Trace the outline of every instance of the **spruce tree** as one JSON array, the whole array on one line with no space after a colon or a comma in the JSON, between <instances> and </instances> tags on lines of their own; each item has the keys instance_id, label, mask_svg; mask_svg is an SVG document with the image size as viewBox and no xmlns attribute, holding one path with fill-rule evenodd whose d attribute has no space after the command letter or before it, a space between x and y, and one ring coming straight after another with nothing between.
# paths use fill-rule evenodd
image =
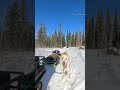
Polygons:
<instances>
[{"instance_id":1,"label":"spruce tree","mask_svg":"<svg viewBox=\"0 0 120 90\"><path fill-rule=\"evenodd\" d=\"M91 41L92 43L91 48L95 48L95 29L94 22L94 18L92 16L91 21ZM85 38L84 41L85 43Z\"/></svg>"},{"instance_id":2,"label":"spruce tree","mask_svg":"<svg viewBox=\"0 0 120 90\"><path fill-rule=\"evenodd\" d=\"M55 47L57 47L58 43L57 33L55 29L54 35L55 41Z\"/></svg>"},{"instance_id":3,"label":"spruce tree","mask_svg":"<svg viewBox=\"0 0 120 90\"><path fill-rule=\"evenodd\" d=\"M90 18L85 22L87 22L86 25L86 38L87 36L86 40L87 44L86 43L87 47L88 48L92 48L93 46L93 34L92 23L92 19ZM82 46L83 44L83 33L85 32L81 32L80 34L81 38L81 42L80 40Z\"/></svg>"},{"instance_id":4,"label":"spruce tree","mask_svg":"<svg viewBox=\"0 0 120 90\"><path fill-rule=\"evenodd\" d=\"M71 43L72 47L76 46L75 45L75 40L74 33L72 34Z\"/></svg>"},{"instance_id":5,"label":"spruce tree","mask_svg":"<svg viewBox=\"0 0 120 90\"><path fill-rule=\"evenodd\" d=\"M43 46L46 47L46 45L47 39L46 41L47 37L46 30L46 26L44 24L43 31Z\"/></svg>"},{"instance_id":6,"label":"spruce tree","mask_svg":"<svg viewBox=\"0 0 120 90\"><path fill-rule=\"evenodd\" d=\"M115 12L114 19L113 32L113 45L118 47L117 44L118 46L117 41L118 43L119 31L119 27L118 18L118 14L116 10Z\"/></svg>"},{"instance_id":7,"label":"spruce tree","mask_svg":"<svg viewBox=\"0 0 120 90\"><path fill-rule=\"evenodd\" d=\"M78 37L78 32L76 32L75 35L75 46L79 47L78 46L79 39L78 41L79 38Z\"/></svg>"},{"instance_id":8,"label":"spruce tree","mask_svg":"<svg viewBox=\"0 0 120 90\"><path fill-rule=\"evenodd\" d=\"M58 47L62 47L62 27L60 23L60 28L58 34Z\"/></svg>"},{"instance_id":9,"label":"spruce tree","mask_svg":"<svg viewBox=\"0 0 120 90\"><path fill-rule=\"evenodd\" d=\"M66 46L65 37L65 35L62 35L62 47Z\"/></svg>"},{"instance_id":10,"label":"spruce tree","mask_svg":"<svg viewBox=\"0 0 120 90\"><path fill-rule=\"evenodd\" d=\"M89 23L88 20L89 22L88 18L85 22L86 24L85 23L86 33L86 48L89 48L89 36L88 31L89 27ZM79 32L79 46L81 46L81 32Z\"/></svg>"},{"instance_id":11,"label":"spruce tree","mask_svg":"<svg viewBox=\"0 0 120 90\"><path fill-rule=\"evenodd\" d=\"M71 42L72 39L70 38L72 38L71 33L69 30L68 37L68 46L71 47L72 42L71 44L72 40Z\"/></svg>"},{"instance_id":12,"label":"spruce tree","mask_svg":"<svg viewBox=\"0 0 120 90\"><path fill-rule=\"evenodd\" d=\"M62 47L62 27L60 23L60 33L59 31L60 37L59 36L60 39L60 47Z\"/></svg>"},{"instance_id":13,"label":"spruce tree","mask_svg":"<svg viewBox=\"0 0 120 90\"><path fill-rule=\"evenodd\" d=\"M19 32L17 33L19 25L18 26L20 17L19 10L19 8L17 3L15 0L12 5L8 10L5 21L5 26L4 26L6 29L7 38L8 40L7 41L9 46L10 44L10 48L15 49L17 48L18 44L19 43L17 39L18 39L19 35Z\"/></svg>"},{"instance_id":14,"label":"spruce tree","mask_svg":"<svg viewBox=\"0 0 120 90\"><path fill-rule=\"evenodd\" d=\"M40 47L43 47L43 28L41 23L40 28L41 29L39 29L37 37L38 37Z\"/></svg>"},{"instance_id":15,"label":"spruce tree","mask_svg":"<svg viewBox=\"0 0 120 90\"><path fill-rule=\"evenodd\" d=\"M80 46L82 46L82 32L80 32L79 36L80 34Z\"/></svg>"},{"instance_id":16,"label":"spruce tree","mask_svg":"<svg viewBox=\"0 0 120 90\"><path fill-rule=\"evenodd\" d=\"M106 36L106 40L107 46L108 47L114 46L112 44L112 40L113 39L112 35L113 37L112 33L113 35L112 29L112 25L110 13L107 9L106 20L106 34L105 32Z\"/></svg>"},{"instance_id":17,"label":"spruce tree","mask_svg":"<svg viewBox=\"0 0 120 90\"><path fill-rule=\"evenodd\" d=\"M96 37L97 41L96 39L97 43L96 41L97 45L97 48L104 48L105 46L105 33L104 20L103 22L104 18L102 12L98 12L98 14L96 20L96 29L95 27L96 31Z\"/></svg>"},{"instance_id":18,"label":"spruce tree","mask_svg":"<svg viewBox=\"0 0 120 90\"><path fill-rule=\"evenodd\" d=\"M67 29L66 41L67 47L69 47L69 33Z\"/></svg>"},{"instance_id":19,"label":"spruce tree","mask_svg":"<svg viewBox=\"0 0 120 90\"><path fill-rule=\"evenodd\" d=\"M58 43L57 47L60 47L60 32L58 31L57 35L58 33Z\"/></svg>"}]
</instances>

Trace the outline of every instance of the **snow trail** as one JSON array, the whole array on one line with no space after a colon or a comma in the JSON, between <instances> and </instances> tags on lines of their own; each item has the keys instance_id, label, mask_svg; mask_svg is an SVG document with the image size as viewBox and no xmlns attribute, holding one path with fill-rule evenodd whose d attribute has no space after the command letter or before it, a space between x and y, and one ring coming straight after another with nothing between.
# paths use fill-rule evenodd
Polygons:
<instances>
[{"instance_id":1,"label":"snow trail","mask_svg":"<svg viewBox=\"0 0 120 90\"><path fill-rule=\"evenodd\" d=\"M36 49L36 53L34 54L38 55L42 55L47 56L52 53L53 50L59 50L61 53L67 50L70 57L70 69L69 73L70 77L69 79L66 75L64 78L65 79L62 79L64 74L63 75L59 64L57 65L55 69L52 67L46 66L47 70L47 71L43 77L42 79L43 85L43 90L85 90L85 50L77 48L78 47L71 47L69 48L42 48Z\"/></svg>"}]
</instances>

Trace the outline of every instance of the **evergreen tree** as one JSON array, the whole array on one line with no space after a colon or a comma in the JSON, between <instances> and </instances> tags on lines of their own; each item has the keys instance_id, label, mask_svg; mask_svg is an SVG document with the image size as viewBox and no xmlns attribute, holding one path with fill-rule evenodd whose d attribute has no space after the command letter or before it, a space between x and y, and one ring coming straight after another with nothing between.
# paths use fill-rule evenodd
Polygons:
<instances>
[{"instance_id":1,"label":"evergreen tree","mask_svg":"<svg viewBox=\"0 0 120 90\"><path fill-rule=\"evenodd\" d=\"M87 19L86 29L87 33L86 31L87 39L86 37L87 41L86 39L87 45L86 43L88 49L89 48L93 48L93 32L94 30L92 28L92 20L91 17L88 21ZM83 35L82 31L80 35L81 37L81 45L83 45Z\"/></svg>"},{"instance_id":2,"label":"evergreen tree","mask_svg":"<svg viewBox=\"0 0 120 90\"><path fill-rule=\"evenodd\" d=\"M105 32L106 36L106 41L107 47L109 47L113 46L112 43L113 36L112 38L113 35L111 34L113 34L112 29L112 25L110 13L107 9L106 20L106 34Z\"/></svg>"},{"instance_id":3,"label":"evergreen tree","mask_svg":"<svg viewBox=\"0 0 120 90\"><path fill-rule=\"evenodd\" d=\"M68 47L71 47L71 43L72 41L71 42L72 38L71 40L72 35L71 37L71 32L69 30L68 37Z\"/></svg>"},{"instance_id":4,"label":"evergreen tree","mask_svg":"<svg viewBox=\"0 0 120 90\"><path fill-rule=\"evenodd\" d=\"M43 46L46 47L46 45L47 39L46 41L47 37L46 30L46 26L44 24L43 31Z\"/></svg>"},{"instance_id":5,"label":"evergreen tree","mask_svg":"<svg viewBox=\"0 0 120 90\"><path fill-rule=\"evenodd\" d=\"M75 35L75 46L79 47L77 46L79 46L78 43L79 45L78 41L79 43L78 32L76 32Z\"/></svg>"},{"instance_id":6,"label":"evergreen tree","mask_svg":"<svg viewBox=\"0 0 120 90\"><path fill-rule=\"evenodd\" d=\"M74 46L75 46L75 39L74 34L73 32L71 39L71 45Z\"/></svg>"},{"instance_id":7,"label":"evergreen tree","mask_svg":"<svg viewBox=\"0 0 120 90\"><path fill-rule=\"evenodd\" d=\"M38 37L40 47L43 47L43 38L44 40L43 35L44 35L43 32L43 28L41 23L40 28L41 29L39 29L37 37Z\"/></svg>"},{"instance_id":8,"label":"evergreen tree","mask_svg":"<svg viewBox=\"0 0 120 90\"><path fill-rule=\"evenodd\" d=\"M89 34L88 33L89 29L88 31L89 27L89 20L88 19L85 21L86 25L85 23L86 33L85 31L86 35L86 48L89 48ZM81 46L81 32L79 32L79 46Z\"/></svg>"},{"instance_id":9,"label":"evergreen tree","mask_svg":"<svg viewBox=\"0 0 120 90\"><path fill-rule=\"evenodd\" d=\"M58 40L58 44L57 47L60 47L60 32L58 31L57 35L58 33L58 38L57 36Z\"/></svg>"},{"instance_id":10,"label":"evergreen tree","mask_svg":"<svg viewBox=\"0 0 120 90\"><path fill-rule=\"evenodd\" d=\"M62 27L60 23L60 33L59 31L60 37L59 36L60 39L60 47L62 47Z\"/></svg>"},{"instance_id":11,"label":"evergreen tree","mask_svg":"<svg viewBox=\"0 0 120 90\"><path fill-rule=\"evenodd\" d=\"M5 37L7 41L5 42L9 44L6 44L10 46L8 47L13 50L17 50L22 49L29 50L33 49L34 45L33 40L34 42L34 25L29 22L29 18L26 13L27 13L26 9L26 5L25 0L21 0L21 2L18 6L19 1L18 3L17 0L15 0L11 3L13 4L8 8L8 12L7 12L4 25L6 37Z\"/></svg>"},{"instance_id":12,"label":"evergreen tree","mask_svg":"<svg viewBox=\"0 0 120 90\"><path fill-rule=\"evenodd\" d=\"M62 27L60 23L60 28L58 34L58 47L62 47Z\"/></svg>"},{"instance_id":13,"label":"evergreen tree","mask_svg":"<svg viewBox=\"0 0 120 90\"><path fill-rule=\"evenodd\" d=\"M82 44L84 47L85 43L85 34L83 30L82 39ZM93 42L93 39L92 40Z\"/></svg>"},{"instance_id":14,"label":"evergreen tree","mask_svg":"<svg viewBox=\"0 0 120 90\"><path fill-rule=\"evenodd\" d=\"M19 12L19 8L17 3L15 0L12 5L8 10L5 21L5 27L7 31L6 32L8 38L7 39L8 45L10 45L10 48L15 49L17 48L18 44L18 40L17 40L19 36L19 32L17 32L19 25L18 26L20 17L18 16L20 16Z\"/></svg>"},{"instance_id":15,"label":"evergreen tree","mask_svg":"<svg viewBox=\"0 0 120 90\"><path fill-rule=\"evenodd\" d=\"M105 34L104 21L103 22L104 18L102 12L98 12L98 15L96 21L96 37L97 41L96 44L97 42L97 47L100 48L104 48L105 46Z\"/></svg>"},{"instance_id":16,"label":"evergreen tree","mask_svg":"<svg viewBox=\"0 0 120 90\"><path fill-rule=\"evenodd\" d=\"M92 43L93 43L91 48L94 48L95 46L95 29L94 22L94 18L92 16L91 21L91 37L92 41L91 39ZM84 40L85 42L85 39Z\"/></svg>"},{"instance_id":17,"label":"evergreen tree","mask_svg":"<svg viewBox=\"0 0 120 90\"><path fill-rule=\"evenodd\" d=\"M65 37L65 35L62 35L62 47L66 46Z\"/></svg>"},{"instance_id":18,"label":"evergreen tree","mask_svg":"<svg viewBox=\"0 0 120 90\"><path fill-rule=\"evenodd\" d=\"M20 37L18 38L20 38L19 43L20 47L28 50L32 50L30 49L34 50L34 33L35 35L34 27L35 27L29 20L29 18L27 12L27 5L26 0L21 0L21 3L19 11L20 15L20 17L19 22L20 22L18 26L19 26L19 30L20 34L19 32Z\"/></svg>"},{"instance_id":19,"label":"evergreen tree","mask_svg":"<svg viewBox=\"0 0 120 90\"><path fill-rule=\"evenodd\" d=\"M57 33L55 29L54 35L55 41L55 47L57 47L58 43Z\"/></svg>"},{"instance_id":20,"label":"evergreen tree","mask_svg":"<svg viewBox=\"0 0 120 90\"><path fill-rule=\"evenodd\" d=\"M113 33L113 45L119 47L117 45L119 34L119 29L118 16L117 11L115 11L114 20Z\"/></svg>"},{"instance_id":21,"label":"evergreen tree","mask_svg":"<svg viewBox=\"0 0 120 90\"><path fill-rule=\"evenodd\" d=\"M66 41L67 47L69 47L69 33L67 29Z\"/></svg>"},{"instance_id":22,"label":"evergreen tree","mask_svg":"<svg viewBox=\"0 0 120 90\"><path fill-rule=\"evenodd\" d=\"M80 46L82 46L82 32L79 33L80 41Z\"/></svg>"}]
</instances>

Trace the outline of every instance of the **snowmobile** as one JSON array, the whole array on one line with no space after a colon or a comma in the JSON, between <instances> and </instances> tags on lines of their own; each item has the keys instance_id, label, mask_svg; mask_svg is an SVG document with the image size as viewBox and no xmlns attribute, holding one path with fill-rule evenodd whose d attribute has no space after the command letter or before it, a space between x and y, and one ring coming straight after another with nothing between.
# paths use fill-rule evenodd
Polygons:
<instances>
[{"instance_id":1,"label":"snowmobile","mask_svg":"<svg viewBox=\"0 0 120 90\"><path fill-rule=\"evenodd\" d=\"M55 67L59 62L60 57L59 59L60 51L56 50L52 52L52 54L47 57L46 58L44 61L44 63L52 65Z\"/></svg>"},{"instance_id":2,"label":"snowmobile","mask_svg":"<svg viewBox=\"0 0 120 90\"><path fill-rule=\"evenodd\" d=\"M36 58L36 60L40 59L39 64L45 66L43 65L47 64L51 65L55 67L59 62L59 59L60 51L56 50L52 52L53 53L48 56L49 57L42 56L38 56L34 57Z\"/></svg>"},{"instance_id":3,"label":"snowmobile","mask_svg":"<svg viewBox=\"0 0 120 90\"><path fill-rule=\"evenodd\" d=\"M44 63L49 64L55 66L58 64L59 60L59 56L56 54L52 54L47 57L46 58L44 62Z\"/></svg>"}]
</instances>

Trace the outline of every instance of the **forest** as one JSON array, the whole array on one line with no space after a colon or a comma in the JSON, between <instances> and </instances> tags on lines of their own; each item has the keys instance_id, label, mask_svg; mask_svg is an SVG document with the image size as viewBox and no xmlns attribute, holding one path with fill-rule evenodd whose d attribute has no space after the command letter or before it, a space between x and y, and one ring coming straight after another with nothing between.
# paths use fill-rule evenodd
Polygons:
<instances>
[{"instance_id":1,"label":"forest","mask_svg":"<svg viewBox=\"0 0 120 90\"><path fill-rule=\"evenodd\" d=\"M53 34L49 35L47 35L47 30L46 25L42 25L41 23L39 31L37 32L37 36L35 40L35 47L41 47L46 48L44 47L49 47L51 48L56 47L60 48L65 46L70 47L79 47L85 45L85 32L83 31L79 32L77 31L73 33L70 32L70 30L66 30L67 34L65 35L62 31L62 23L61 25L60 23L59 30L52 30L54 31Z\"/></svg>"},{"instance_id":2,"label":"forest","mask_svg":"<svg viewBox=\"0 0 120 90\"><path fill-rule=\"evenodd\" d=\"M86 18L85 35L86 39L85 37L86 43L86 48L90 49L94 49L99 48L97 49L106 48L113 47L120 48L120 30L119 15L116 9L114 13L110 13L109 9L108 11L107 9L106 13L101 12L103 11L98 10L98 12L96 16L94 16Z\"/></svg>"},{"instance_id":3,"label":"forest","mask_svg":"<svg viewBox=\"0 0 120 90\"><path fill-rule=\"evenodd\" d=\"M34 22L32 22L31 23L30 18L35 18L33 17L35 16L31 17L30 16L27 12L27 2L26 4L25 0L21 0L19 3L17 0L13 0L10 4L5 13L4 20L1 25L0 32L0 49L3 50L34 50L34 27L35 29L34 24Z\"/></svg>"}]
</instances>

